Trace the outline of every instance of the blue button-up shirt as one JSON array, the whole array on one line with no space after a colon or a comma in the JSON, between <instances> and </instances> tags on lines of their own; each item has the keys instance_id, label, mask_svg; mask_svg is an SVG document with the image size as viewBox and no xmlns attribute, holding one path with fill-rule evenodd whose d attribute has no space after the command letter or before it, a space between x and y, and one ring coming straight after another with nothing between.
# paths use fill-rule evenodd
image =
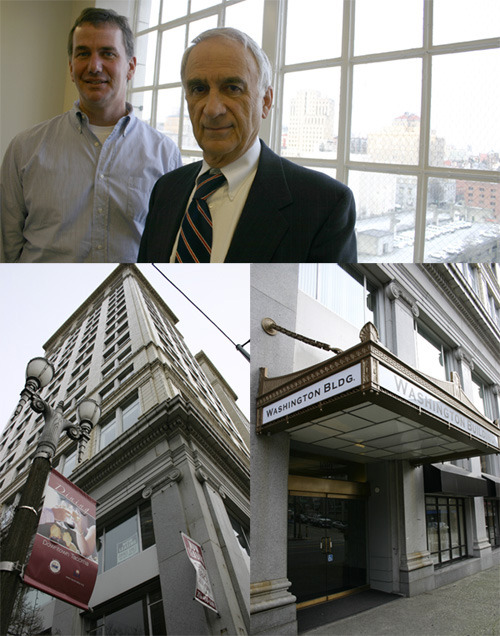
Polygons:
<instances>
[{"instance_id":1,"label":"blue button-up shirt","mask_svg":"<svg viewBox=\"0 0 500 636\"><path fill-rule=\"evenodd\" d=\"M75 104L73 109L16 136L7 149L2 166L0 190L0 204L2 244L2 261L14 262L135 262L148 210L150 193L159 176L182 165L179 150L172 140L135 117L131 106L127 104L128 114L119 120L103 145L89 128L87 116Z\"/></svg>"}]
</instances>

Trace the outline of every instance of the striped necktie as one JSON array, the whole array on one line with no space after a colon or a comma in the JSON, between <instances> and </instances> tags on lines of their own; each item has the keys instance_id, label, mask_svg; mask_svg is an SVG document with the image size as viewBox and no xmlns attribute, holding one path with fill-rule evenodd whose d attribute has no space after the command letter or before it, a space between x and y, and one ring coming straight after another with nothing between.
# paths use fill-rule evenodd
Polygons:
<instances>
[{"instance_id":1,"label":"striped necktie","mask_svg":"<svg viewBox=\"0 0 500 636\"><path fill-rule=\"evenodd\" d=\"M175 263L209 263L212 249L212 219L206 199L225 183L226 177L220 172L213 174L209 171L203 174L198 180L196 189L193 198L183 219L176 252Z\"/></svg>"}]
</instances>

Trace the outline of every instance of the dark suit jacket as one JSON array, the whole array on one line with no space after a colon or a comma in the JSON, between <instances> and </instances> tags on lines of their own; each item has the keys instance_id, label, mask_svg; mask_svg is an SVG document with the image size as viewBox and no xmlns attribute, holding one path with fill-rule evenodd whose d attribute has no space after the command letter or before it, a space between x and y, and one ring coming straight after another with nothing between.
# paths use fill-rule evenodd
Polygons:
<instances>
[{"instance_id":1,"label":"dark suit jacket","mask_svg":"<svg viewBox=\"0 0 500 636\"><path fill-rule=\"evenodd\" d=\"M345 185L317 171L306 169L276 155L261 141L262 148L257 171L224 262L345 262L357 262L356 238L354 232L355 218L355 205L352 193ZM200 167L200 161L177 169L158 179L151 195L148 215L139 251L138 262L168 262Z\"/></svg>"}]
</instances>

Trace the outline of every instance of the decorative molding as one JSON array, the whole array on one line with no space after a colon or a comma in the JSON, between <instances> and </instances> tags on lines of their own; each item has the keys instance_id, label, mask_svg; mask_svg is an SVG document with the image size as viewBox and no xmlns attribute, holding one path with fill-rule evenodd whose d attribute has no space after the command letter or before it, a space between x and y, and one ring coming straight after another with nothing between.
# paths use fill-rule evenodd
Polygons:
<instances>
[{"instance_id":1,"label":"decorative molding","mask_svg":"<svg viewBox=\"0 0 500 636\"><path fill-rule=\"evenodd\" d=\"M392 301L399 300L403 300L410 308L415 318L419 318L419 308L416 299L403 288L400 283L393 280L387 286L385 291L388 298Z\"/></svg>"}]
</instances>

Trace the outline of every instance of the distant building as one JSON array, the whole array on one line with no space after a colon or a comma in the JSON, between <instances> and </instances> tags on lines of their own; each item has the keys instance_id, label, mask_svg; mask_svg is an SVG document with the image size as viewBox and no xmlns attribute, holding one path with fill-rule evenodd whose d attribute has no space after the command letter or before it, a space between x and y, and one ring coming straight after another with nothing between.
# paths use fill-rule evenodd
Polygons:
<instances>
[{"instance_id":1,"label":"distant building","mask_svg":"<svg viewBox=\"0 0 500 636\"><path fill-rule=\"evenodd\" d=\"M370 160L385 163L407 164L414 165L418 163L420 142L420 117L411 113L406 113L393 120L391 124L376 132L369 133L367 137L367 150ZM432 165L442 165L444 160L445 142L443 138L437 137L435 133L431 133L430 144L430 161Z\"/></svg>"},{"instance_id":2,"label":"distant building","mask_svg":"<svg viewBox=\"0 0 500 636\"><path fill-rule=\"evenodd\" d=\"M317 90L301 90L291 99L287 141L286 145L287 151L295 151L301 153L308 153L333 149L335 136L334 121L334 100L324 96Z\"/></svg>"},{"instance_id":3,"label":"distant building","mask_svg":"<svg viewBox=\"0 0 500 636\"><path fill-rule=\"evenodd\" d=\"M457 180L456 185L456 189L457 201L462 201L466 206L478 208L484 211L481 215L482 219L490 220L500 224L500 183ZM475 219L466 219L470 221Z\"/></svg>"},{"instance_id":4,"label":"distant building","mask_svg":"<svg viewBox=\"0 0 500 636\"><path fill-rule=\"evenodd\" d=\"M62 438L53 466L96 500L99 554L99 575L90 603L92 610L87 612L36 592L45 633L80 634L244 634L248 633L249 573L248 533L249 527L249 476L248 423L235 403L236 396L205 354L193 357L175 326L177 318L135 265L121 265L108 277L43 346L56 371L53 382L44 390L43 397L51 404L64 400L66 418L74 421L76 405L84 395L101 402L102 418L93 431L82 462L77 465L75 442ZM2 530L5 534L29 467L44 420L27 406L3 431L0 455ZM182 544L181 531L202 545L219 614L206 609L193 599L196 576Z\"/></svg>"}]
</instances>

